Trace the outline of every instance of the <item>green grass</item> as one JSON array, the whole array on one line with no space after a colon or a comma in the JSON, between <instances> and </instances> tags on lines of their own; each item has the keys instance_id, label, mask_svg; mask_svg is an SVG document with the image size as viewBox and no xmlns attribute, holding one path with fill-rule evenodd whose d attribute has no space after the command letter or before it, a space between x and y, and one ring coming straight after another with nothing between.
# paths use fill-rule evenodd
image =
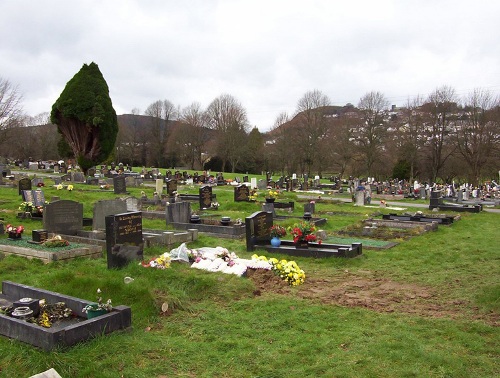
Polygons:
<instances>
[{"instance_id":1,"label":"green grass","mask_svg":"<svg viewBox=\"0 0 500 378\"><path fill-rule=\"evenodd\" d=\"M414 237L388 250L365 250L362 257L354 259L321 259L299 258L295 259L309 279L340 277L347 271L353 274L370 272L378 278L430 288L439 303L461 303L454 315L434 318L423 313L381 312L359 307L348 307L301 297L301 287L294 288L286 295L267 292L255 297L253 283L248 279L199 271L182 264L175 264L168 270L145 269L134 263L120 270L107 270L105 259L95 260L81 259L44 265L40 261L11 256L0 258L0 278L94 301L96 287L103 289L105 299L111 297L115 305L122 304L132 307L132 329L103 336L69 349L47 353L15 340L0 337L0 377L26 377L54 367L63 377L356 377L496 377L500 374L498 316L500 309L498 234L499 214L483 212L479 214L462 214L462 219L449 226ZM329 220L323 228L330 234L367 217L373 209L358 208L348 204L316 203L317 213ZM233 188L217 186L214 190L221 205L218 211L205 213L218 217L224 215L242 219L261 208L259 203L233 203ZM74 192L60 191L47 187L43 190L48 201L54 195L83 202L86 216L91 216L94 201L117 197L111 192L87 192L88 186L76 184ZM0 207L0 214L5 223L24 224L27 235L42 225L38 220L16 220L17 207L21 201L16 189L0 188L0 197L6 200ZM246 251L244 240L219 239L201 235L190 247L223 246L247 259L253 253ZM296 202L294 213L277 211L279 215L301 216L304 202ZM143 228L165 228L163 221L144 220ZM166 252L164 247L145 249L146 259ZM141 189L152 195L153 188L128 188L132 195L139 197ZM169 316L161 315L161 306L166 301L174 312ZM283 195L281 201L298 200L294 195ZM122 281L127 275L135 278L130 285ZM285 226L293 224L294 220L279 222ZM189 192L180 187L181 194Z\"/></svg>"}]
</instances>

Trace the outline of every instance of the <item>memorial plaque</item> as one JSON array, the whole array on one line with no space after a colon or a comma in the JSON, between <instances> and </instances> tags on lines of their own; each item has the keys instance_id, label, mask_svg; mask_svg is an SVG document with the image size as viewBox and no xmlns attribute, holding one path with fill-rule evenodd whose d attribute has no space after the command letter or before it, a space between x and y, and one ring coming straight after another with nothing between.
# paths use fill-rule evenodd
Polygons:
<instances>
[{"instance_id":1,"label":"memorial plaque","mask_svg":"<svg viewBox=\"0 0 500 378\"><path fill-rule=\"evenodd\" d=\"M199 189L199 197L200 209L207 209L211 207L212 201L212 187L208 186L204 186Z\"/></svg>"},{"instance_id":2,"label":"memorial plaque","mask_svg":"<svg viewBox=\"0 0 500 378\"><path fill-rule=\"evenodd\" d=\"M114 194L122 194L126 193L126 186L125 177L123 176L118 176L113 178Z\"/></svg>"},{"instance_id":3,"label":"memorial plaque","mask_svg":"<svg viewBox=\"0 0 500 378\"><path fill-rule=\"evenodd\" d=\"M173 179L171 180L167 180L166 183L166 187L167 193L169 196L173 196L175 193L173 192L177 192L177 180Z\"/></svg>"},{"instance_id":4,"label":"memorial plaque","mask_svg":"<svg viewBox=\"0 0 500 378\"><path fill-rule=\"evenodd\" d=\"M31 191L32 189L32 185L31 180L27 177L23 177L25 178L21 178L18 182L18 191L19 195L22 195L23 190L27 190Z\"/></svg>"},{"instance_id":5,"label":"memorial plaque","mask_svg":"<svg viewBox=\"0 0 500 378\"><path fill-rule=\"evenodd\" d=\"M83 204L69 200L60 200L46 205L45 204L43 220L43 228L47 230L50 233L70 235L76 235L83 227Z\"/></svg>"},{"instance_id":6,"label":"memorial plaque","mask_svg":"<svg viewBox=\"0 0 500 378\"><path fill-rule=\"evenodd\" d=\"M246 234L246 238L247 250L250 251L254 249L255 244L262 243L268 243L270 239L270 229L273 225L273 215L269 212L255 212L250 216L245 218Z\"/></svg>"},{"instance_id":7,"label":"memorial plaque","mask_svg":"<svg viewBox=\"0 0 500 378\"><path fill-rule=\"evenodd\" d=\"M34 206L43 206L45 205L45 201L44 192L41 190L34 190L33 192L32 190L33 196L33 202Z\"/></svg>"},{"instance_id":8,"label":"memorial plaque","mask_svg":"<svg viewBox=\"0 0 500 378\"><path fill-rule=\"evenodd\" d=\"M127 212L127 207L126 202L119 199L115 199L113 200L100 200L95 203L93 209L93 217L92 226L93 230L104 230L106 226L105 221L105 217L111 215L119 214Z\"/></svg>"},{"instance_id":9,"label":"memorial plaque","mask_svg":"<svg viewBox=\"0 0 500 378\"><path fill-rule=\"evenodd\" d=\"M128 212L120 214L106 216L105 220L106 226L106 237L107 265L108 269L124 267L132 261L143 259L143 250L142 221L142 212Z\"/></svg>"},{"instance_id":10,"label":"memorial plaque","mask_svg":"<svg viewBox=\"0 0 500 378\"><path fill-rule=\"evenodd\" d=\"M42 243L48 239L48 234L47 230L32 230L32 240L37 243Z\"/></svg>"},{"instance_id":11,"label":"memorial plaque","mask_svg":"<svg viewBox=\"0 0 500 378\"><path fill-rule=\"evenodd\" d=\"M234 200L235 202L248 201L249 199L250 192L248 187L245 185L240 185L234 188Z\"/></svg>"},{"instance_id":12,"label":"memorial plaque","mask_svg":"<svg viewBox=\"0 0 500 378\"><path fill-rule=\"evenodd\" d=\"M34 204L34 199L33 192L35 191L29 190L24 190L22 191L23 201L28 202L32 202L30 203Z\"/></svg>"}]
</instances>

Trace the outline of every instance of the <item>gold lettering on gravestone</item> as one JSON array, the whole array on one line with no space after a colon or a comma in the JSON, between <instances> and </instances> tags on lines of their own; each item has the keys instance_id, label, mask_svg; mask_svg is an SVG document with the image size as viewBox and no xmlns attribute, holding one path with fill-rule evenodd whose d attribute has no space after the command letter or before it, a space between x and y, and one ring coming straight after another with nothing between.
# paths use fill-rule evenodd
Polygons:
<instances>
[{"instance_id":1,"label":"gold lettering on gravestone","mask_svg":"<svg viewBox=\"0 0 500 378\"><path fill-rule=\"evenodd\" d=\"M205 206L209 207L211 204L211 190L208 188L204 189L203 188L202 195L202 201Z\"/></svg>"},{"instance_id":2,"label":"gold lettering on gravestone","mask_svg":"<svg viewBox=\"0 0 500 378\"><path fill-rule=\"evenodd\" d=\"M261 215L260 217L259 215L255 221L255 236L258 237L264 237L268 235L268 232L266 219L266 215Z\"/></svg>"},{"instance_id":3,"label":"gold lettering on gravestone","mask_svg":"<svg viewBox=\"0 0 500 378\"><path fill-rule=\"evenodd\" d=\"M124 216L119 218L118 233L119 236L128 235L142 232L142 215L138 214L131 214L133 215Z\"/></svg>"}]
</instances>

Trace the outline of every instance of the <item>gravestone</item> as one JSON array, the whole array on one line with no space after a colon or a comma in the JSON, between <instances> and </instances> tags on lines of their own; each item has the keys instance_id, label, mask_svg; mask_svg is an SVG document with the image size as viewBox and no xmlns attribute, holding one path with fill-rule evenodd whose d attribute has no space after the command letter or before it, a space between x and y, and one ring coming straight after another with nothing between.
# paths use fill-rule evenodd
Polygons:
<instances>
[{"instance_id":1,"label":"gravestone","mask_svg":"<svg viewBox=\"0 0 500 378\"><path fill-rule=\"evenodd\" d=\"M137 186L137 182L135 177L134 176L126 175L125 177L125 181L126 187L133 187Z\"/></svg>"},{"instance_id":2,"label":"gravestone","mask_svg":"<svg viewBox=\"0 0 500 378\"><path fill-rule=\"evenodd\" d=\"M87 172L87 176L89 176L94 177L96 173L96 168L94 167L90 168L89 168Z\"/></svg>"},{"instance_id":3,"label":"gravestone","mask_svg":"<svg viewBox=\"0 0 500 378\"><path fill-rule=\"evenodd\" d=\"M33 205L36 206L43 206L45 205L45 201L44 192L41 190L34 190L32 191L33 197Z\"/></svg>"},{"instance_id":4,"label":"gravestone","mask_svg":"<svg viewBox=\"0 0 500 378\"><path fill-rule=\"evenodd\" d=\"M156 193L159 195L163 194L163 180L161 179L156 179L156 183L155 188Z\"/></svg>"},{"instance_id":5,"label":"gravestone","mask_svg":"<svg viewBox=\"0 0 500 378\"><path fill-rule=\"evenodd\" d=\"M202 186L199 190L199 199L200 209L207 209L211 207L212 199L212 187L208 186Z\"/></svg>"},{"instance_id":6,"label":"gravestone","mask_svg":"<svg viewBox=\"0 0 500 378\"><path fill-rule=\"evenodd\" d=\"M257 244L265 244L269 243L270 237L270 229L273 225L273 218L272 213L266 212L255 212L250 216L245 218L246 243L248 252L254 250L254 246Z\"/></svg>"},{"instance_id":7,"label":"gravestone","mask_svg":"<svg viewBox=\"0 0 500 378\"><path fill-rule=\"evenodd\" d=\"M108 269L125 267L129 262L143 259L143 249L144 245L142 231L142 212L127 212L125 213L106 216L105 220L106 228L106 237L107 265Z\"/></svg>"},{"instance_id":8,"label":"gravestone","mask_svg":"<svg viewBox=\"0 0 500 378\"><path fill-rule=\"evenodd\" d=\"M87 176L86 183L88 185L99 185L99 180L98 178L89 176L88 178Z\"/></svg>"},{"instance_id":9,"label":"gravestone","mask_svg":"<svg viewBox=\"0 0 500 378\"><path fill-rule=\"evenodd\" d=\"M50 233L70 235L76 235L83 227L83 204L69 200L59 200L46 205L45 206L43 220L43 228L45 229Z\"/></svg>"},{"instance_id":10,"label":"gravestone","mask_svg":"<svg viewBox=\"0 0 500 378\"><path fill-rule=\"evenodd\" d=\"M54 173L59 173L60 167L60 165L58 164L54 164Z\"/></svg>"},{"instance_id":11,"label":"gravestone","mask_svg":"<svg viewBox=\"0 0 500 378\"><path fill-rule=\"evenodd\" d=\"M173 179L166 181L166 186L167 194L171 196L173 196L175 191L177 191L177 180Z\"/></svg>"},{"instance_id":12,"label":"gravestone","mask_svg":"<svg viewBox=\"0 0 500 378\"><path fill-rule=\"evenodd\" d=\"M23 190L22 193L23 201L28 202L32 202L30 203L34 204L34 199L33 192L35 191L29 190Z\"/></svg>"},{"instance_id":13,"label":"gravestone","mask_svg":"<svg viewBox=\"0 0 500 378\"><path fill-rule=\"evenodd\" d=\"M166 211L166 224L168 225L172 223L189 223L191 215L191 204L187 201L179 202L171 203L165 207Z\"/></svg>"},{"instance_id":14,"label":"gravestone","mask_svg":"<svg viewBox=\"0 0 500 378\"><path fill-rule=\"evenodd\" d=\"M84 174L81 172L71 172L71 181L75 182L82 183L86 181L85 178Z\"/></svg>"},{"instance_id":15,"label":"gravestone","mask_svg":"<svg viewBox=\"0 0 500 378\"><path fill-rule=\"evenodd\" d=\"M257 187L257 178L253 177L250 182L251 189L256 189Z\"/></svg>"},{"instance_id":16,"label":"gravestone","mask_svg":"<svg viewBox=\"0 0 500 378\"><path fill-rule=\"evenodd\" d=\"M248 187L245 185L239 185L234 188L234 200L235 202L248 201L249 199L250 192Z\"/></svg>"},{"instance_id":17,"label":"gravestone","mask_svg":"<svg viewBox=\"0 0 500 378\"><path fill-rule=\"evenodd\" d=\"M93 230L105 229L106 226L105 221L105 217L111 215L119 214L127 212L127 207L126 202L119 199L112 200L101 200L97 201L94 205L93 212L93 219L92 226Z\"/></svg>"},{"instance_id":18,"label":"gravestone","mask_svg":"<svg viewBox=\"0 0 500 378\"><path fill-rule=\"evenodd\" d=\"M139 199L138 199L134 197L127 197L125 200L127 212L133 212L140 211L140 206Z\"/></svg>"},{"instance_id":19,"label":"gravestone","mask_svg":"<svg viewBox=\"0 0 500 378\"><path fill-rule=\"evenodd\" d=\"M54 181L54 183L57 187L57 185L61 184L62 180L61 177L54 177L53 179Z\"/></svg>"},{"instance_id":20,"label":"gravestone","mask_svg":"<svg viewBox=\"0 0 500 378\"><path fill-rule=\"evenodd\" d=\"M31 191L32 189L32 184L31 180L27 177L23 177L25 178L21 178L18 182L18 191L19 195L22 195L23 190L27 190Z\"/></svg>"},{"instance_id":21,"label":"gravestone","mask_svg":"<svg viewBox=\"0 0 500 378\"><path fill-rule=\"evenodd\" d=\"M361 190L355 192L355 205L358 206L364 206L365 204L365 192Z\"/></svg>"},{"instance_id":22,"label":"gravestone","mask_svg":"<svg viewBox=\"0 0 500 378\"><path fill-rule=\"evenodd\" d=\"M43 178L38 178L36 177L32 179L32 187L38 187L39 184L44 184L44 182Z\"/></svg>"},{"instance_id":23,"label":"gravestone","mask_svg":"<svg viewBox=\"0 0 500 378\"><path fill-rule=\"evenodd\" d=\"M304 213L308 213L313 214L315 213L315 203L311 202L309 203L304 204Z\"/></svg>"},{"instance_id":24,"label":"gravestone","mask_svg":"<svg viewBox=\"0 0 500 378\"><path fill-rule=\"evenodd\" d=\"M245 182L245 183L249 182L249 178L248 175L244 175L246 176L243 176L243 182Z\"/></svg>"},{"instance_id":25,"label":"gravestone","mask_svg":"<svg viewBox=\"0 0 500 378\"><path fill-rule=\"evenodd\" d=\"M257 188L260 190L265 190L267 187L267 182L265 180L259 179L257 183Z\"/></svg>"},{"instance_id":26,"label":"gravestone","mask_svg":"<svg viewBox=\"0 0 500 378\"><path fill-rule=\"evenodd\" d=\"M114 194L125 194L126 192L126 186L125 177L123 176L117 176L113 178Z\"/></svg>"}]
</instances>

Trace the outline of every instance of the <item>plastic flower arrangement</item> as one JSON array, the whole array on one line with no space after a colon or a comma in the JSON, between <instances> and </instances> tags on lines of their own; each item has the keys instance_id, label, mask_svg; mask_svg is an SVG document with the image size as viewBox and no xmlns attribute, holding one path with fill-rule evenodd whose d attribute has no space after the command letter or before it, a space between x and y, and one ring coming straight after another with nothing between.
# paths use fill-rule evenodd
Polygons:
<instances>
[{"instance_id":1,"label":"plastic flower arrangement","mask_svg":"<svg viewBox=\"0 0 500 378\"><path fill-rule=\"evenodd\" d=\"M317 236L313 233L317 230L314 224L315 223L303 221L297 224L296 224L291 228L290 232L293 237L294 243L303 242L313 242L317 240Z\"/></svg>"},{"instance_id":2,"label":"plastic flower arrangement","mask_svg":"<svg viewBox=\"0 0 500 378\"><path fill-rule=\"evenodd\" d=\"M7 224L6 226L6 230L8 234L14 234L18 235L22 234L24 230L24 226L20 225L16 227L11 225L12 224Z\"/></svg>"},{"instance_id":3,"label":"plastic flower arrangement","mask_svg":"<svg viewBox=\"0 0 500 378\"><path fill-rule=\"evenodd\" d=\"M62 190L63 189L63 185L62 184L58 184L56 187L57 190Z\"/></svg>"},{"instance_id":4,"label":"plastic flower arrangement","mask_svg":"<svg viewBox=\"0 0 500 378\"><path fill-rule=\"evenodd\" d=\"M39 182L37 185L37 187L43 187L46 185L42 182Z\"/></svg>"},{"instance_id":5,"label":"plastic flower arrangement","mask_svg":"<svg viewBox=\"0 0 500 378\"><path fill-rule=\"evenodd\" d=\"M108 299L104 304L103 302L101 294L102 293L100 288L98 288L97 291L97 303L86 305L82 310L82 312L86 313L89 311L104 310L108 312L112 310L112 303L111 299Z\"/></svg>"},{"instance_id":6,"label":"plastic flower arrangement","mask_svg":"<svg viewBox=\"0 0 500 378\"><path fill-rule=\"evenodd\" d=\"M46 247L51 248L64 247L69 245L69 242L61 237L60 235L55 235L54 237L46 240L41 244Z\"/></svg>"},{"instance_id":7,"label":"plastic flower arrangement","mask_svg":"<svg viewBox=\"0 0 500 378\"><path fill-rule=\"evenodd\" d=\"M279 192L274 190L275 191L271 190L268 190L266 197L267 198L275 199L279 196Z\"/></svg>"},{"instance_id":8,"label":"plastic flower arrangement","mask_svg":"<svg viewBox=\"0 0 500 378\"><path fill-rule=\"evenodd\" d=\"M284 237L286 234L287 233L285 228L281 226L277 225L272 225L269 230L270 232L270 236L273 237Z\"/></svg>"},{"instance_id":9,"label":"plastic flower arrangement","mask_svg":"<svg viewBox=\"0 0 500 378\"><path fill-rule=\"evenodd\" d=\"M31 212L33 207L33 203L31 202L22 202L19 207L18 209L25 212Z\"/></svg>"},{"instance_id":10,"label":"plastic flower arrangement","mask_svg":"<svg viewBox=\"0 0 500 378\"><path fill-rule=\"evenodd\" d=\"M72 186L71 184L67 186L67 190L69 191L72 191L73 189L73 184Z\"/></svg>"}]
</instances>

